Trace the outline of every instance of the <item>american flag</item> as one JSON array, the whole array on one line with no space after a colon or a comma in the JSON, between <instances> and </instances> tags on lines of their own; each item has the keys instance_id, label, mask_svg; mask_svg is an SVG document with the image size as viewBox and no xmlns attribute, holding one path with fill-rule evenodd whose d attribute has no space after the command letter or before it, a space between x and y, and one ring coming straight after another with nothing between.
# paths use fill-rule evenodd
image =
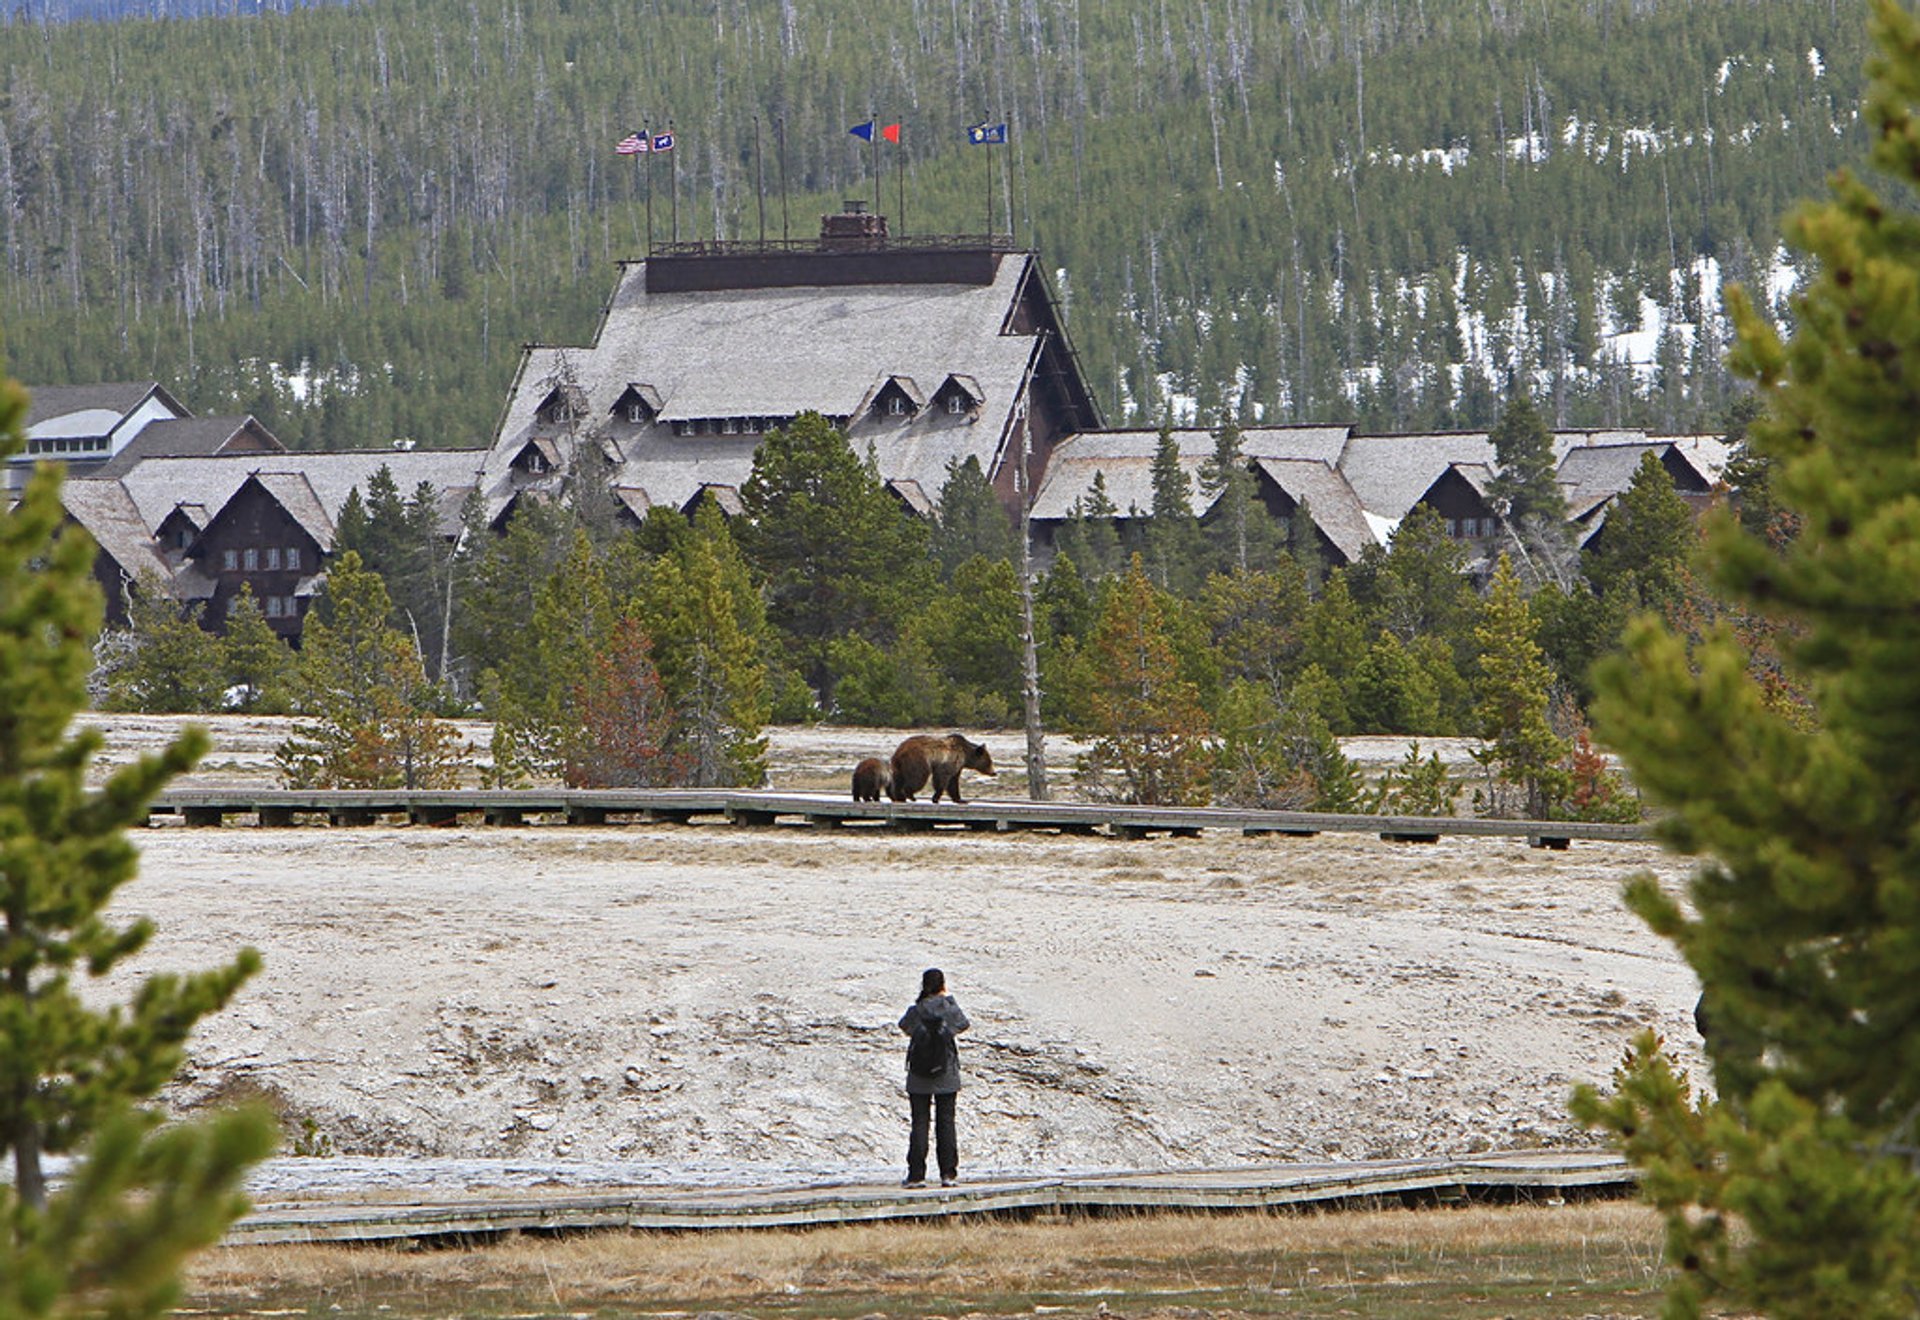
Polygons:
<instances>
[{"instance_id":1,"label":"american flag","mask_svg":"<svg viewBox=\"0 0 1920 1320\"><path fill-rule=\"evenodd\" d=\"M616 151L620 154L638 154L648 152L650 145L649 139L646 134L636 133L623 138L616 146Z\"/></svg>"}]
</instances>

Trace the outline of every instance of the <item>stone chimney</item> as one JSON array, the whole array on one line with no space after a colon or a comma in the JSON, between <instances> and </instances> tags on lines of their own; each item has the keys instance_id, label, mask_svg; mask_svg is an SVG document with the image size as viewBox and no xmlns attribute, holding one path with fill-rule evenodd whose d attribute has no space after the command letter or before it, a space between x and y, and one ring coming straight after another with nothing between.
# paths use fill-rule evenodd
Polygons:
<instances>
[{"instance_id":1,"label":"stone chimney","mask_svg":"<svg viewBox=\"0 0 1920 1320\"><path fill-rule=\"evenodd\" d=\"M887 218L882 215L868 213L864 199L847 199L840 215L822 215L820 239L822 247L837 249L857 249L883 246L888 236Z\"/></svg>"}]
</instances>

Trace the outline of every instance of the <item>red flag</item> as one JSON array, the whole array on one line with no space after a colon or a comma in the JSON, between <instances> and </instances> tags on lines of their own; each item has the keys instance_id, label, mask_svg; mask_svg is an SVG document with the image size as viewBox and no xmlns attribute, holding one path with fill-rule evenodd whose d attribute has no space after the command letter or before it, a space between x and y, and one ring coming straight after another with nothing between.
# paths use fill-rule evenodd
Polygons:
<instances>
[{"instance_id":1,"label":"red flag","mask_svg":"<svg viewBox=\"0 0 1920 1320\"><path fill-rule=\"evenodd\" d=\"M901 135L901 125L897 122L881 128L881 136L889 143L899 144Z\"/></svg>"}]
</instances>

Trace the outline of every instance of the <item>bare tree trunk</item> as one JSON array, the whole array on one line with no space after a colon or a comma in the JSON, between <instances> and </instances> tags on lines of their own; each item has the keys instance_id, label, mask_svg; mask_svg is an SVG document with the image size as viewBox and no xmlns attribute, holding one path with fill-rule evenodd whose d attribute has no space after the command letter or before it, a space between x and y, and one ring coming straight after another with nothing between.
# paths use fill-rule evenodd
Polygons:
<instances>
[{"instance_id":1,"label":"bare tree trunk","mask_svg":"<svg viewBox=\"0 0 1920 1320\"><path fill-rule=\"evenodd\" d=\"M1030 516L1031 500L1029 466L1029 418L1023 405L1020 421L1020 444L1016 477L1016 488L1020 502L1020 591L1023 664L1023 694L1026 740L1026 765L1030 800L1038 801L1050 800L1047 772L1033 603L1033 576Z\"/></svg>"}]
</instances>

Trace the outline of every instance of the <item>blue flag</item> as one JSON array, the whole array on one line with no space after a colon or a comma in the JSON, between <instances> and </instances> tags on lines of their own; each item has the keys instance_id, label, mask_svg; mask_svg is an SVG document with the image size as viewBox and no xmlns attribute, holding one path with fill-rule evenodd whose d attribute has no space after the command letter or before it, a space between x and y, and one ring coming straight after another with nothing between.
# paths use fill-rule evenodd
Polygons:
<instances>
[{"instance_id":1,"label":"blue flag","mask_svg":"<svg viewBox=\"0 0 1920 1320\"><path fill-rule=\"evenodd\" d=\"M983 122L969 127L967 131L969 143L974 145L993 144L1005 144L1008 140L1008 126L1004 123L990 125Z\"/></svg>"},{"instance_id":2,"label":"blue flag","mask_svg":"<svg viewBox=\"0 0 1920 1320\"><path fill-rule=\"evenodd\" d=\"M869 120L851 127L848 133L870 143L874 138L875 122L871 117Z\"/></svg>"},{"instance_id":3,"label":"blue flag","mask_svg":"<svg viewBox=\"0 0 1920 1320\"><path fill-rule=\"evenodd\" d=\"M655 153L673 151L675 144L675 138L673 132L665 132L653 136L651 144L651 151Z\"/></svg>"}]
</instances>

